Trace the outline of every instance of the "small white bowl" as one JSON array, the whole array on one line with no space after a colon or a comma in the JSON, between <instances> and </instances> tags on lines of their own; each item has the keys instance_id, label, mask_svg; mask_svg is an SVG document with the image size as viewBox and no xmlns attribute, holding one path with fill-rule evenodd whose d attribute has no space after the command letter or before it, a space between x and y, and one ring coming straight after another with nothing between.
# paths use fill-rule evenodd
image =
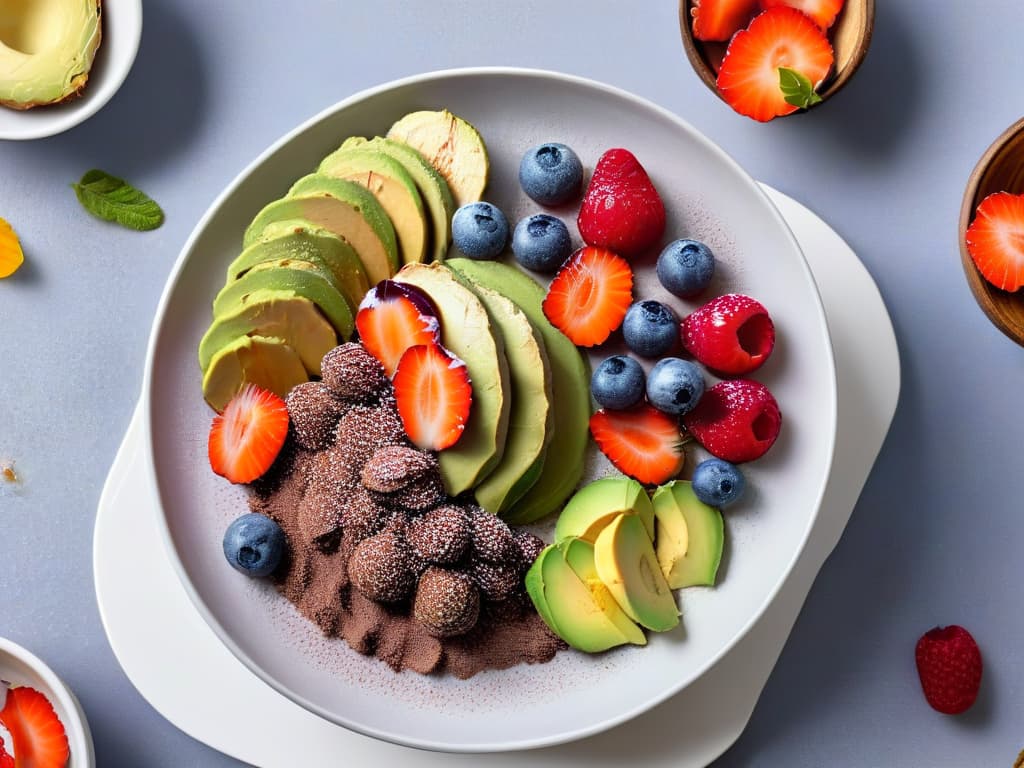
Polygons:
<instances>
[{"instance_id":1,"label":"small white bowl","mask_svg":"<svg viewBox=\"0 0 1024 768\"><path fill-rule=\"evenodd\" d=\"M61 133L88 119L106 104L120 88L130 71L138 52L142 27L142 0L103 0L103 37L87 84L82 97L65 104L47 106L21 111L0 107L0 140L28 140L42 138Z\"/></svg>"},{"instance_id":2,"label":"small white bowl","mask_svg":"<svg viewBox=\"0 0 1024 768\"><path fill-rule=\"evenodd\" d=\"M75 696L63 681L39 658L14 642L0 637L0 680L5 680L16 686L29 686L43 693L52 704L65 729L69 743L70 753L68 768L95 768L94 748L90 731L83 711ZM7 692L0 691L0 702ZM12 748L8 741L7 748Z\"/></svg>"}]
</instances>

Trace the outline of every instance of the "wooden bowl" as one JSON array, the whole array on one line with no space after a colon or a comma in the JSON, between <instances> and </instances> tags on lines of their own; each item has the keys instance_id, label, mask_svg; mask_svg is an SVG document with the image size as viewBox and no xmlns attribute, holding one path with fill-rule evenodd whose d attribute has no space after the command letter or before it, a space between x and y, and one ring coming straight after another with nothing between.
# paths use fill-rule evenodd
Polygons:
<instances>
[{"instance_id":1,"label":"wooden bowl","mask_svg":"<svg viewBox=\"0 0 1024 768\"><path fill-rule=\"evenodd\" d=\"M843 88L853 76L865 58L872 38L875 12L875 0L846 0L844 7L828 34L835 52L835 71L825 82L818 92L823 102ZM703 42L693 37L691 10L694 4L692 0L680 0L679 5L680 30L685 51L691 64L704 83L721 98L717 85L717 74L729 42Z\"/></svg>"},{"instance_id":2,"label":"wooden bowl","mask_svg":"<svg viewBox=\"0 0 1024 768\"><path fill-rule=\"evenodd\" d=\"M1024 296L998 289L985 279L975 265L966 247L966 232L974 218L977 207L987 195L1002 191L1017 194L1024 194L1024 118L1013 125L996 140L982 156L969 179L961 207L958 231L961 259L967 281L978 304L995 326L1016 342L1024 347Z\"/></svg>"}]
</instances>

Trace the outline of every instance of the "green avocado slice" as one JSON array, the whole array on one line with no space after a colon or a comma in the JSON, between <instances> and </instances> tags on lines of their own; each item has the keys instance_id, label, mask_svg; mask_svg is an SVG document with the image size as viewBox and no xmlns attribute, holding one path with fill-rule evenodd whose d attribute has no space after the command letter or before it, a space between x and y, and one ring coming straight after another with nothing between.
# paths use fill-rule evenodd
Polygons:
<instances>
[{"instance_id":1,"label":"green avocado slice","mask_svg":"<svg viewBox=\"0 0 1024 768\"><path fill-rule=\"evenodd\" d=\"M582 582L591 590L596 602L606 616L622 634L629 643L646 646L647 638L643 632L621 609L606 585L600 579L595 562L594 547L592 543L576 538L570 538L558 544L558 548L567 562Z\"/></svg>"},{"instance_id":2,"label":"green avocado slice","mask_svg":"<svg viewBox=\"0 0 1024 768\"><path fill-rule=\"evenodd\" d=\"M199 344L199 359L201 368L205 373L214 355L221 349L242 336L261 336L281 339L297 352L308 374L319 376L321 361L324 355L338 344L338 337L333 327L313 302L290 291L262 290L249 294L247 301L235 310L216 319Z\"/></svg>"},{"instance_id":3,"label":"green avocado slice","mask_svg":"<svg viewBox=\"0 0 1024 768\"><path fill-rule=\"evenodd\" d=\"M322 161L317 173L354 182L366 187L376 198L390 219L395 231L401 262L405 264L423 261L426 254L429 231L420 194L413 180L402 164L383 153L372 149L350 148L338 149Z\"/></svg>"},{"instance_id":4,"label":"green avocado slice","mask_svg":"<svg viewBox=\"0 0 1024 768\"><path fill-rule=\"evenodd\" d=\"M263 262L255 265L238 280L225 286L214 299L213 306L214 321L235 312L242 306L254 301L260 291L267 290L288 291L311 301L321 309L336 331L340 339L347 341L351 336L354 325L353 313L344 297L335 286L333 279L320 265L297 260L282 259L277 261Z\"/></svg>"},{"instance_id":5,"label":"green avocado slice","mask_svg":"<svg viewBox=\"0 0 1024 768\"><path fill-rule=\"evenodd\" d=\"M299 259L316 263L321 262L332 275L336 285L353 308L358 307L369 289L369 283L358 255L348 242L327 230L301 220L288 220L271 224L264 229L260 238L241 253L228 268L227 282L233 282L258 263L286 258Z\"/></svg>"},{"instance_id":6,"label":"green avocado slice","mask_svg":"<svg viewBox=\"0 0 1024 768\"><path fill-rule=\"evenodd\" d=\"M572 537L577 537L593 543L601 531L620 514L638 514L653 542L655 534L655 511L645 488L634 479L624 476L611 476L596 480L581 488L570 498L558 518L555 531L555 540L559 541Z\"/></svg>"},{"instance_id":7,"label":"green avocado slice","mask_svg":"<svg viewBox=\"0 0 1024 768\"><path fill-rule=\"evenodd\" d=\"M543 467L547 446L552 436L553 412L551 408L551 381L550 366L543 340L523 312L507 297L463 277L465 284L476 294L500 329L505 345L511 384L511 401L508 432L502 461L474 490L479 505L494 515L509 509L538 479Z\"/></svg>"},{"instance_id":8,"label":"green avocado slice","mask_svg":"<svg viewBox=\"0 0 1024 768\"><path fill-rule=\"evenodd\" d=\"M466 364L472 384L472 407L463 434L455 445L440 452L438 458L441 474L449 494L455 496L477 486L500 463L505 448L511 401L509 373L501 330L476 295L457 280L452 271L441 263L411 264L404 267L394 278L397 282L410 284L423 290L433 301L440 313L442 344Z\"/></svg>"},{"instance_id":9,"label":"green avocado slice","mask_svg":"<svg viewBox=\"0 0 1024 768\"><path fill-rule=\"evenodd\" d=\"M416 184L431 220L431 245L432 259L436 261L445 261L451 244L451 220L456 208L451 192L446 181L418 151L402 143L381 137L375 137L369 140L363 137L351 137L342 144L342 149L353 147L370 147L388 155L402 164Z\"/></svg>"},{"instance_id":10,"label":"green avocado slice","mask_svg":"<svg viewBox=\"0 0 1024 768\"><path fill-rule=\"evenodd\" d=\"M248 383L268 389L284 399L293 387L308 380L308 375L298 355L284 340L257 336L242 336L229 344L214 355L203 379L203 390L206 401L220 413L235 395Z\"/></svg>"},{"instance_id":11,"label":"green avocado slice","mask_svg":"<svg viewBox=\"0 0 1024 768\"><path fill-rule=\"evenodd\" d=\"M698 585L714 586L724 547L724 521L720 511L701 502L694 493L690 481L673 481L657 489L652 498L657 527L656 553L659 564L670 587L674 589Z\"/></svg>"},{"instance_id":12,"label":"green avocado slice","mask_svg":"<svg viewBox=\"0 0 1024 768\"><path fill-rule=\"evenodd\" d=\"M408 114L396 122L388 132L386 138L406 144L421 154L447 182L457 207L480 200L488 182L489 160L485 144L479 132L470 123L446 110L434 111L419 111Z\"/></svg>"},{"instance_id":13,"label":"green avocado slice","mask_svg":"<svg viewBox=\"0 0 1024 768\"><path fill-rule=\"evenodd\" d=\"M0 105L20 110L67 101L79 95L86 86L102 36L100 0L59 0L46 3L36 0L6 1L0 4Z\"/></svg>"},{"instance_id":14,"label":"green avocado slice","mask_svg":"<svg viewBox=\"0 0 1024 768\"><path fill-rule=\"evenodd\" d=\"M551 366L552 384L551 402L554 413L554 431L547 450L547 456L557 457L557 461L546 461L537 481L503 517L510 524L522 525L535 521L557 510L575 488L583 474L589 435L590 404L589 399L589 374L586 361L573 343L552 325L543 314L542 307L545 291L537 282L517 268L498 262L461 259L451 259L446 264L474 282L503 294L519 306L538 330L544 342Z\"/></svg>"}]
</instances>

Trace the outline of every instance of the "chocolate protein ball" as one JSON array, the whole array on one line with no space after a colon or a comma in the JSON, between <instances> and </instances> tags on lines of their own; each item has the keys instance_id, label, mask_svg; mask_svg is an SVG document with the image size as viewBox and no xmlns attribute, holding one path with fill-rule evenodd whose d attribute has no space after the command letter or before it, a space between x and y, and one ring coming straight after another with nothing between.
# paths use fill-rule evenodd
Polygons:
<instances>
[{"instance_id":1,"label":"chocolate protein ball","mask_svg":"<svg viewBox=\"0 0 1024 768\"><path fill-rule=\"evenodd\" d=\"M298 506L297 519L299 529L304 540L313 544L323 551L327 552L336 549L342 530L342 506L334 500L328 497L309 494L305 496Z\"/></svg>"},{"instance_id":2,"label":"chocolate protein ball","mask_svg":"<svg viewBox=\"0 0 1024 768\"><path fill-rule=\"evenodd\" d=\"M524 572L530 568L546 545L542 539L535 535L522 529L513 529L513 536L519 558L519 563L520 569Z\"/></svg>"},{"instance_id":3,"label":"chocolate protein ball","mask_svg":"<svg viewBox=\"0 0 1024 768\"><path fill-rule=\"evenodd\" d=\"M478 560L474 560L469 567L469 576L477 586L485 599L492 602L501 602L507 600L523 590L523 577L517 567L509 565L498 565Z\"/></svg>"},{"instance_id":4,"label":"chocolate protein ball","mask_svg":"<svg viewBox=\"0 0 1024 768\"><path fill-rule=\"evenodd\" d=\"M349 402L370 402L390 386L382 365L359 343L352 342L340 345L327 353L321 363L321 372L322 382L329 387L342 399Z\"/></svg>"},{"instance_id":5,"label":"chocolate protein ball","mask_svg":"<svg viewBox=\"0 0 1024 768\"><path fill-rule=\"evenodd\" d=\"M381 397L381 403L374 406L360 405L354 406L339 419L336 436L339 449L343 449L346 459L355 466L362 467L379 448L395 445L408 445L403 425L392 396Z\"/></svg>"},{"instance_id":6,"label":"chocolate protein ball","mask_svg":"<svg viewBox=\"0 0 1024 768\"><path fill-rule=\"evenodd\" d=\"M383 493L392 493L400 490L427 477L438 473L438 464L435 456L412 447L397 445L382 448L376 451L362 469L361 478L363 485L371 490Z\"/></svg>"},{"instance_id":7,"label":"chocolate protein ball","mask_svg":"<svg viewBox=\"0 0 1024 768\"><path fill-rule=\"evenodd\" d=\"M517 551L511 530L507 524L499 518L478 507L474 507L469 510L469 516L471 524L471 539L474 554L480 559L495 564L502 564L509 563L517 558Z\"/></svg>"},{"instance_id":8,"label":"chocolate protein ball","mask_svg":"<svg viewBox=\"0 0 1024 768\"><path fill-rule=\"evenodd\" d=\"M475 627L480 611L480 601L477 589L464 574L431 566L421 577L418 583L413 608L414 616L433 636L443 638L462 634Z\"/></svg>"},{"instance_id":9,"label":"chocolate protein ball","mask_svg":"<svg viewBox=\"0 0 1024 768\"><path fill-rule=\"evenodd\" d=\"M361 487L355 487L345 499L340 508L340 520L344 534L349 541L353 543L360 542L378 532L389 521L393 514L390 510L383 506L365 489Z\"/></svg>"},{"instance_id":10,"label":"chocolate protein ball","mask_svg":"<svg viewBox=\"0 0 1024 768\"><path fill-rule=\"evenodd\" d=\"M409 596L414 585L414 576L410 566L408 546L394 530L389 528L364 540L356 547L348 564L348 573L353 585L366 598L380 602L398 602Z\"/></svg>"},{"instance_id":11,"label":"chocolate protein ball","mask_svg":"<svg viewBox=\"0 0 1024 768\"><path fill-rule=\"evenodd\" d=\"M334 393L331 389L322 383L311 381L294 386L285 399L287 408L297 441L303 447L310 450L318 450L328 447L334 440L336 425L346 406Z\"/></svg>"},{"instance_id":12,"label":"chocolate protein ball","mask_svg":"<svg viewBox=\"0 0 1024 768\"><path fill-rule=\"evenodd\" d=\"M470 522L463 509L450 505L445 505L432 510L410 521L407 532L407 541L414 551L424 559L430 562L443 565L452 564L460 560L468 548L470 541Z\"/></svg>"}]
</instances>

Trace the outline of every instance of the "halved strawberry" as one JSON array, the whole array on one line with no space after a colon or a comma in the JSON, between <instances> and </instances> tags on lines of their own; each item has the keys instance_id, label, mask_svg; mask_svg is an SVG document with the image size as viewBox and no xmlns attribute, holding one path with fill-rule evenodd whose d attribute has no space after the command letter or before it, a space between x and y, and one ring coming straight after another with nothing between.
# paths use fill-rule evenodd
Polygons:
<instances>
[{"instance_id":1,"label":"halved strawberry","mask_svg":"<svg viewBox=\"0 0 1024 768\"><path fill-rule=\"evenodd\" d=\"M1012 292L1024 287L1024 195L1016 195L1005 192L999 192L987 196L978 207L975 218L966 232L966 245L973 261L985 279L999 289Z\"/></svg>"},{"instance_id":2,"label":"halved strawberry","mask_svg":"<svg viewBox=\"0 0 1024 768\"><path fill-rule=\"evenodd\" d=\"M11 735L15 759L14 764L18 768L64 768L69 758L69 746L64 727L50 702L41 692L29 687L19 686L8 689L4 707L0 712L0 722Z\"/></svg>"},{"instance_id":3,"label":"halved strawberry","mask_svg":"<svg viewBox=\"0 0 1024 768\"><path fill-rule=\"evenodd\" d=\"M443 450L455 444L461 437L470 414L472 402L472 386L465 363L436 343L410 347L401 357L393 381L398 410L406 433L415 445L424 450Z\"/></svg>"},{"instance_id":4,"label":"halved strawberry","mask_svg":"<svg viewBox=\"0 0 1024 768\"><path fill-rule=\"evenodd\" d=\"M214 417L208 441L208 456L213 471L234 483L250 483L268 471L280 452L288 432L289 418L285 402L273 393L250 384L231 400L222 413Z\"/></svg>"},{"instance_id":5,"label":"halved strawberry","mask_svg":"<svg viewBox=\"0 0 1024 768\"><path fill-rule=\"evenodd\" d=\"M645 403L630 409L615 411L597 410L590 419L590 431L598 446L616 468L644 484L660 484L676 476L682 469L685 459L682 434L677 420Z\"/></svg>"},{"instance_id":6,"label":"halved strawberry","mask_svg":"<svg viewBox=\"0 0 1024 768\"><path fill-rule=\"evenodd\" d=\"M603 343L621 324L632 301L633 272L625 260L611 251L602 248L587 246L576 251L562 266L552 282L543 304L543 311L548 320L578 346L589 347Z\"/></svg>"},{"instance_id":7,"label":"halved strawberry","mask_svg":"<svg viewBox=\"0 0 1024 768\"><path fill-rule=\"evenodd\" d=\"M776 7L759 14L746 30L737 33L730 44L718 75L717 85L724 99L739 113L763 122L797 111L800 107L787 101L781 86L780 69L785 68L797 73L810 81L812 92L827 78L834 62L833 50L823 31L805 13L789 7Z\"/></svg>"},{"instance_id":8,"label":"halved strawberry","mask_svg":"<svg viewBox=\"0 0 1024 768\"><path fill-rule=\"evenodd\" d=\"M738 31L746 26L757 9L757 0L693 0L691 11L694 38L704 41L727 41Z\"/></svg>"},{"instance_id":9,"label":"halved strawberry","mask_svg":"<svg viewBox=\"0 0 1024 768\"><path fill-rule=\"evenodd\" d=\"M399 360L404 352L413 346L439 342L439 326L438 314L429 298L424 293L413 286L385 279L371 289L361 303L356 316L356 327L363 346L381 362L388 376L393 376Z\"/></svg>"},{"instance_id":10,"label":"halved strawberry","mask_svg":"<svg viewBox=\"0 0 1024 768\"><path fill-rule=\"evenodd\" d=\"M844 5L845 0L760 0L760 7L764 10L780 6L787 6L802 11L815 21L823 30L831 27Z\"/></svg>"},{"instance_id":11,"label":"halved strawberry","mask_svg":"<svg viewBox=\"0 0 1024 768\"><path fill-rule=\"evenodd\" d=\"M0 739L0 768L17 768L14 758L6 751L4 740L1 736Z\"/></svg>"}]
</instances>

